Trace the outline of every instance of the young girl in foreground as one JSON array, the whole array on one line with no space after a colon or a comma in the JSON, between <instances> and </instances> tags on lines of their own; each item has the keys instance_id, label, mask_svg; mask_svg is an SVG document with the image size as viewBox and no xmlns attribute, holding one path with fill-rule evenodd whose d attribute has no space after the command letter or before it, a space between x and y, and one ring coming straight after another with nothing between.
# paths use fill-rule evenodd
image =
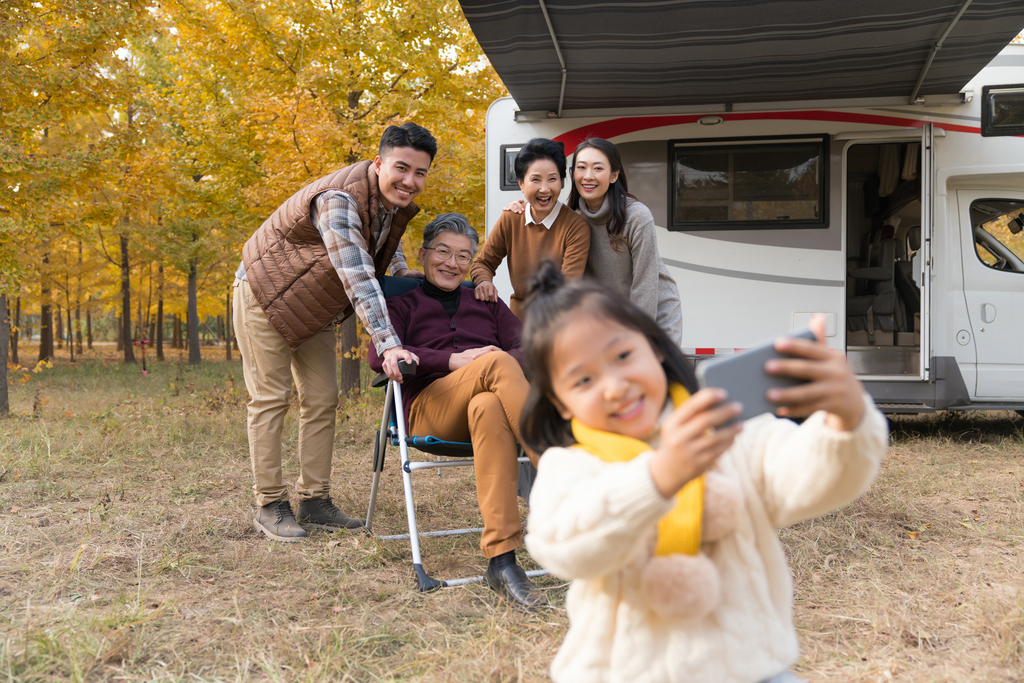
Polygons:
<instances>
[{"instance_id":1,"label":"young girl in foreground","mask_svg":"<svg viewBox=\"0 0 1024 683\"><path fill-rule=\"evenodd\" d=\"M566 600L571 626L550 670L555 683L706 681L716 683L747 683L800 681L787 671L800 654L792 618L793 587L786 559L774 529L823 514L852 501L870 486L887 445L887 426L842 356L819 343L795 339L780 339L775 348L792 357L767 363L768 372L807 379L809 383L768 393L785 416L812 415L801 425L765 414L740 425L724 426L741 411L719 389L696 390L693 374L678 348L652 320L619 295L590 280L563 285L555 267L545 263L535 279L524 331L524 348L532 382L522 420L523 441L542 455L531 499L526 544L533 558L556 575L573 580ZM821 340L824 320L811 323Z\"/></svg>"}]
</instances>

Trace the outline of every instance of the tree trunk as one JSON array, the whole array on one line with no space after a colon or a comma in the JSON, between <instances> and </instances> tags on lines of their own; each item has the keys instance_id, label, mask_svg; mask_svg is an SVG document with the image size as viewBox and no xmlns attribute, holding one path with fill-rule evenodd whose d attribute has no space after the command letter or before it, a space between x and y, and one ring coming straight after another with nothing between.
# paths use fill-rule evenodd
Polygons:
<instances>
[{"instance_id":1,"label":"tree trunk","mask_svg":"<svg viewBox=\"0 0 1024 683\"><path fill-rule=\"evenodd\" d=\"M181 344L182 343L181 324L180 318L177 314L173 314L173 332L172 330L173 339L172 344L173 348L179 349L183 348Z\"/></svg>"},{"instance_id":2,"label":"tree trunk","mask_svg":"<svg viewBox=\"0 0 1024 683\"><path fill-rule=\"evenodd\" d=\"M70 308L67 311L67 341L70 357L70 362L74 363L76 361L73 335L72 316L72 312Z\"/></svg>"},{"instance_id":3,"label":"tree trunk","mask_svg":"<svg viewBox=\"0 0 1024 683\"><path fill-rule=\"evenodd\" d=\"M51 298L51 290L49 268L49 253L45 252L43 258L43 265L41 275L41 295L42 301L40 323L40 336L38 360L42 361L51 359L54 355Z\"/></svg>"},{"instance_id":4,"label":"tree trunk","mask_svg":"<svg viewBox=\"0 0 1024 683\"><path fill-rule=\"evenodd\" d=\"M117 316L116 319L117 328L116 341L116 351L119 353L123 351L124 343L124 338L123 331L122 320L121 316Z\"/></svg>"},{"instance_id":5,"label":"tree trunk","mask_svg":"<svg viewBox=\"0 0 1024 683\"><path fill-rule=\"evenodd\" d=\"M340 394L349 396L360 390L360 361L358 357L358 340L357 319L355 315L350 315L341 325L341 349L342 353L340 385Z\"/></svg>"},{"instance_id":6,"label":"tree trunk","mask_svg":"<svg viewBox=\"0 0 1024 683\"><path fill-rule=\"evenodd\" d=\"M199 342L199 323L197 309L197 258L193 258L190 262L188 281L188 304L187 315L188 329L189 363L198 365L201 361L201 356Z\"/></svg>"},{"instance_id":7,"label":"tree trunk","mask_svg":"<svg viewBox=\"0 0 1024 683\"><path fill-rule=\"evenodd\" d=\"M7 358L10 335L10 320L8 311L6 294L0 293L0 359L3 359L0 363L0 418L5 417L9 412L9 402L7 376Z\"/></svg>"},{"instance_id":8,"label":"tree trunk","mask_svg":"<svg viewBox=\"0 0 1024 683\"><path fill-rule=\"evenodd\" d=\"M91 320L91 311L87 310L86 313L87 342L88 349L93 350L93 340Z\"/></svg>"},{"instance_id":9,"label":"tree trunk","mask_svg":"<svg viewBox=\"0 0 1024 683\"><path fill-rule=\"evenodd\" d=\"M232 312L231 308L232 298L232 289L229 288L226 295L225 318L225 338L224 336L225 345L226 361L232 361L232 342L234 337L232 327Z\"/></svg>"},{"instance_id":10,"label":"tree trunk","mask_svg":"<svg viewBox=\"0 0 1024 683\"><path fill-rule=\"evenodd\" d=\"M121 334L123 342L124 363L136 363L132 342L131 317L130 278L129 243L127 234L120 234L121 262L120 268L121 274L122 311L121 316Z\"/></svg>"},{"instance_id":11,"label":"tree trunk","mask_svg":"<svg viewBox=\"0 0 1024 683\"><path fill-rule=\"evenodd\" d=\"M83 349L81 318L82 287L81 283L82 261L83 244L81 238L78 241L78 274L76 277L76 294L75 317L75 325L74 327L78 354L81 356Z\"/></svg>"},{"instance_id":12,"label":"tree trunk","mask_svg":"<svg viewBox=\"0 0 1024 683\"><path fill-rule=\"evenodd\" d=\"M64 339L63 312L59 304L55 304L55 333L56 349L63 349Z\"/></svg>"},{"instance_id":13,"label":"tree trunk","mask_svg":"<svg viewBox=\"0 0 1024 683\"><path fill-rule=\"evenodd\" d=\"M156 356L159 361L164 361L163 342L164 321L163 304L163 287L164 283L163 272L163 266L161 263L158 268L158 284L157 323L155 339L156 351Z\"/></svg>"},{"instance_id":14,"label":"tree trunk","mask_svg":"<svg viewBox=\"0 0 1024 683\"><path fill-rule=\"evenodd\" d=\"M16 366L20 364L18 349L18 344L20 336L20 297L17 297L15 302L14 325L10 335L11 363Z\"/></svg>"}]
</instances>

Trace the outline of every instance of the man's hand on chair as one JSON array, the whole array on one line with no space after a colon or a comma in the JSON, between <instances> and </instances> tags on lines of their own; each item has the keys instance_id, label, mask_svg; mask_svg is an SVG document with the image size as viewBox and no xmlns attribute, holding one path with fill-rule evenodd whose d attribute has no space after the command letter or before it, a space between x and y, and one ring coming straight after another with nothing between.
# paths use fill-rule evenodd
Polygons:
<instances>
[{"instance_id":1,"label":"man's hand on chair","mask_svg":"<svg viewBox=\"0 0 1024 683\"><path fill-rule=\"evenodd\" d=\"M493 345L489 345L484 347L469 349L459 353L454 353L450 355L449 364L450 371L454 371L463 367L479 357L493 351L501 351L499 347Z\"/></svg>"},{"instance_id":2,"label":"man's hand on chair","mask_svg":"<svg viewBox=\"0 0 1024 683\"><path fill-rule=\"evenodd\" d=\"M401 346L397 346L386 350L383 353L384 358L383 369L386 375L391 379L400 383L402 382L402 374L397 364L401 360L411 364L419 364L419 359L415 354L405 349Z\"/></svg>"}]
</instances>

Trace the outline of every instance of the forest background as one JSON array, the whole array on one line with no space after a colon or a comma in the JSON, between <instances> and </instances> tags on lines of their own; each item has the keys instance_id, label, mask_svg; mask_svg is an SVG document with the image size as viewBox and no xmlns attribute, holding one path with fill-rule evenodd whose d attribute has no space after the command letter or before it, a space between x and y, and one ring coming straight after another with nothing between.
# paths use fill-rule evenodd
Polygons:
<instances>
[{"instance_id":1,"label":"forest background","mask_svg":"<svg viewBox=\"0 0 1024 683\"><path fill-rule=\"evenodd\" d=\"M482 231L484 208L484 122L487 105L506 92L478 46L456 0L5 0L0 7L0 318L9 310L10 334L0 324L0 351L11 345L13 378L26 379L33 364L54 356L54 344L68 344L72 360L92 343L94 319L116 313L118 346L125 362L134 362L138 340L151 339L162 354L165 322L174 321L174 344L188 346L190 362L200 363L199 329L210 316L229 326L230 289L244 241L282 201L310 181L355 161L373 158L384 127L412 120L429 128L441 143L406 242L414 245L430 215L460 210ZM30 312L37 323L38 355L31 359L18 356L19 329ZM341 334L358 379L355 318Z\"/></svg>"}]
</instances>

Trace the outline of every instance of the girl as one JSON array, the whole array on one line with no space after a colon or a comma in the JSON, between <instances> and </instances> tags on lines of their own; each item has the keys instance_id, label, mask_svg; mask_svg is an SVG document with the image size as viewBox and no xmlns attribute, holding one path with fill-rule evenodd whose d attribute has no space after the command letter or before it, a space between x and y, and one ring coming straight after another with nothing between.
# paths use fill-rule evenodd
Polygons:
<instances>
[{"instance_id":1,"label":"girl","mask_svg":"<svg viewBox=\"0 0 1024 683\"><path fill-rule=\"evenodd\" d=\"M499 296L492 282L495 272L503 259L508 258L508 268L513 290L509 307L519 318L523 317L523 303L529 291L529 282L541 261L549 259L560 265L563 274L568 280L582 277L587 260L590 243L590 228L578 215L565 209L558 199L566 175L566 161L564 152L559 144L547 139L536 138L529 141L519 152L515 161L515 170L519 185L526 198L526 209L524 214L503 213L491 231L471 270L471 277L476 286L475 295L478 300L496 302Z\"/></svg>"},{"instance_id":2,"label":"girl","mask_svg":"<svg viewBox=\"0 0 1024 683\"><path fill-rule=\"evenodd\" d=\"M654 218L648 207L628 193L627 180L619 152L613 143L601 138L589 138L578 145L573 156L573 182L567 204L588 223L591 233L590 249L585 270L586 276L599 280L629 299L635 305L655 320L677 345L682 341L682 313L678 287L658 253ZM514 212L522 211L522 203L515 203L506 208Z\"/></svg>"},{"instance_id":3,"label":"girl","mask_svg":"<svg viewBox=\"0 0 1024 683\"><path fill-rule=\"evenodd\" d=\"M857 498L872 481L886 447L886 424L843 357L819 342L781 338L775 348L793 358L768 361L767 372L806 379L808 383L768 392L782 415L811 415L801 426L768 414L728 427L741 410L718 389L696 390L693 374L678 348L647 315L601 284L586 280L560 287L558 273L547 264L538 272L524 330L524 348L531 385L521 422L525 444L543 454L531 498L526 544L533 557L550 571L573 581L566 599L571 626L550 670L556 683L705 681L719 683L799 681L787 671L799 656L792 616L793 586L782 547L773 529L826 513ZM820 341L825 321L819 317L812 324Z\"/></svg>"}]
</instances>

